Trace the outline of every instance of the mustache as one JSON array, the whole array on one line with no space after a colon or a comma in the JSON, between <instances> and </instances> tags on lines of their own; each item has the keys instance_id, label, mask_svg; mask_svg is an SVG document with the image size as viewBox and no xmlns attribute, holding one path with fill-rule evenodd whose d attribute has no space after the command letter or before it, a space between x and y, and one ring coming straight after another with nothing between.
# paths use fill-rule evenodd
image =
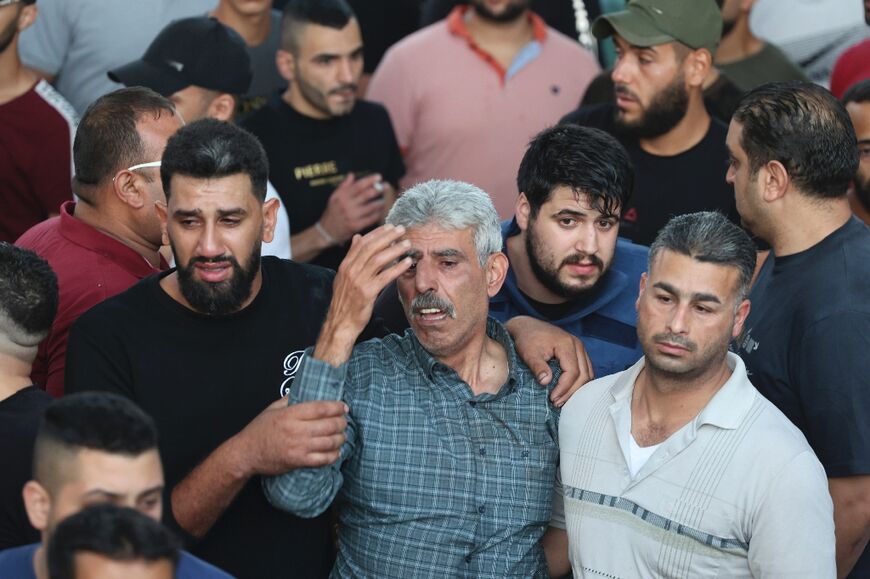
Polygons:
<instances>
[{"instance_id":1,"label":"mustache","mask_svg":"<svg viewBox=\"0 0 870 579\"><path fill-rule=\"evenodd\" d=\"M222 255L224 256L210 257L206 257L200 256L192 258L188 261L188 267L190 267L197 263L210 264L217 264L228 263L236 267L240 266L238 262L232 255Z\"/></svg>"},{"instance_id":2,"label":"mustache","mask_svg":"<svg viewBox=\"0 0 870 579\"><path fill-rule=\"evenodd\" d=\"M632 91L624 85L620 84L614 85L614 92L617 96L621 96L629 98L639 102L639 97Z\"/></svg>"},{"instance_id":3,"label":"mustache","mask_svg":"<svg viewBox=\"0 0 870 579\"><path fill-rule=\"evenodd\" d=\"M693 353L697 348L697 344L689 339L679 335L665 332L666 333L655 334L652 339L656 343L665 343L674 344L684 348Z\"/></svg>"},{"instance_id":4,"label":"mustache","mask_svg":"<svg viewBox=\"0 0 870 579\"><path fill-rule=\"evenodd\" d=\"M574 254L565 258L562 262L562 266L567 265L578 265L582 263L590 263L596 266L601 271L604 267L604 263L597 255L591 254L587 255L581 254Z\"/></svg>"},{"instance_id":5,"label":"mustache","mask_svg":"<svg viewBox=\"0 0 870 579\"><path fill-rule=\"evenodd\" d=\"M343 84L336 87L328 91L328 94L336 94L343 91L348 90L352 91L352 92L356 93L358 89L357 85L353 83L346 83L348 84Z\"/></svg>"},{"instance_id":6,"label":"mustache","mask_svg":"<svg viewBox=\"0 0 870 579\"><path fill-rule=\"evenodd\" d=\"M442 311L450 317L455 319L455 307L450 301L439 296L432 291L429 291L416 297L412 300L410 309L415 314L419 314L421 310L426 309L434 308Z\"/></svg>"}]
</instances>

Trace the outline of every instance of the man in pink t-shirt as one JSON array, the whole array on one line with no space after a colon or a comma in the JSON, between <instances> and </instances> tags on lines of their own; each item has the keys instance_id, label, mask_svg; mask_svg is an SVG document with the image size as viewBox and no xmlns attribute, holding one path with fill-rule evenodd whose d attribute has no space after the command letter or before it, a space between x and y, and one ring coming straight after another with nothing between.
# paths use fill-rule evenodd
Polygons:
<instances>
[{"instance_id":1,"label":"man in pink t-shirt","mask_svg":"<svg viewBox=\"0 0 870 579\"><path fill-rule=\"evenodd\" d=\"M472 0L468 6L457 6L447 18L408 37L390 49L373 76L367 98L384 104L389 111L408 169L402 183L403 188L431 178L448 178L471 182L489 193L502 219L512 216L518 191L515 182L516 169L530 139L576 106L599 67L593 55L569 38L546 26L542 19L528 9L531 0L513 0L494 6L490 0Z\"/></svg>"}]
</instances>

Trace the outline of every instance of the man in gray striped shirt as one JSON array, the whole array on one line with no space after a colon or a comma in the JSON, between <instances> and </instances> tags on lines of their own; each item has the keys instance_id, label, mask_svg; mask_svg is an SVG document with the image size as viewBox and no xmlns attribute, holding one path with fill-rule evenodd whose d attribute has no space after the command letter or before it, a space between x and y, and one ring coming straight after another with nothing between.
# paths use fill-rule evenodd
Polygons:
<instances>
[{"instance_id":1,"label":"man in gray striped shirt","mask_svg":"<svg viewBox=\"0 0 870 579\"><path fill-rule=\"evenodd\" d=\"M745 233L719 213L694 213L673 218L659 233L649 252L649 272L643 276L638 304L638 333L645 357L628 370L590 382L564 406L560 421L560 477L545 546L551 573L556 577L573 570L574 577L625 579L641 577L697 578L702 577L766 577L827 579L836 577L833 509L824 470L800 431L750 384L741 358L728 352L728 342L739 334L751 306L746 298L755 262L755 248Z\"/></svg>"}]
</instances>

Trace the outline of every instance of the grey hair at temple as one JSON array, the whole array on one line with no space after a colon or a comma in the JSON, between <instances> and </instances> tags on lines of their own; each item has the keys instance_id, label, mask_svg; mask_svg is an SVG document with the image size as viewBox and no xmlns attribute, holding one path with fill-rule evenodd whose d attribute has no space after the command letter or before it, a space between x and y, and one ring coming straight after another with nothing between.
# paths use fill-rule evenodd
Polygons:
<instances>
[{"instance_id":1,"label":"grey hair at temple","mask_svg":"<svg viewBox=\"0 0 870 579\"><path fill-rule=\"evenodd\" d=\"M488 194L481 189L468 183L450 180L431 180L415 185L404 192L394 204L386 219L386 223L397 226L401 225L407 229L432 224L446 229L459 230L471 227L473 231L473 240L480 264L484 266L491 254L501 251L502 245L501 229L498 215Z\"/></svg>"},{"instance_id":2,"label":"grey hair at temple","mask_svg":"<svg viewBox=\"0 0 870 579\"><path fill-rule=\"evenodd\" d=\"M752 279L757 258L756 249L752 241L744 231L721 214L716 212L699 212L677 216L671 219L665 227L661 229L650 247L648 266L650 271L657 257L664 249L690 257L698 261L737 268L740 274L740 278L737 290L736 306L747 296Z\"/></svg>"}]
</instances>

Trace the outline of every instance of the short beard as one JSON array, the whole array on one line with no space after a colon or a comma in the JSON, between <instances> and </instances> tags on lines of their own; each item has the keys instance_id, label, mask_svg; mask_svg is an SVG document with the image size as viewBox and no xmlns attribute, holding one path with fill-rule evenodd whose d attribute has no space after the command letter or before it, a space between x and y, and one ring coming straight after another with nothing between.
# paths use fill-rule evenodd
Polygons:
<instances>
[{"instance_id":1,"label":"short beard","mask_svg":"<svg viewBox=\"0 0 870 579\"><path fill-rule=\"evenodd\" d=\"M617 130L623 134L640 139L656 138L669 132L684 118L688 110L689 98L688 91L684 85L684 77L682 73L676 77L672 83L653 96L649 104L642 114L641 118L636 121L628 123L621 118L619 108L615 112L615 121ZM615 89L616 93L624 92L629 95L636 98L636 96L623 86L617 85Z\"/></svg>"},{"instance_id":2,"label":"short beard","mask_svg":"<svg viewBox=\"0 0 870 579\"><path fill-rule=\"evenodd\" d=\"M0 31L0 54L4 53L10 46L17 36L18 15L15 17L4 30Z\"/></svg>"},{"instance_id":3,"label":"short beard","mask_svg":"<svg viewBox=\"0 0 870 579\"><path fill-rule=\"evenodd\" d=\"M260 269L261 246L258 242L251 252L246 267L242 267L234 257L229 255L216 258L197 257L192 259L183 267L173 244L172 249L176 261L179 285L182 295L196 311L215 316L224 316L238 311L250 296L253 282ZM194 263L219 263L229 261L234 271L228 280L215 283L200 281L193 276Z\"/></svg>"},{"instance_id":4,"label":"short beard","mask_svg":"<svg viewBox=\"0 0 870 579\"><path fill-rule=\"evenodd\" d=\"M550 269L543 264L539 256L543 251L544 245L535 233L532 219L525 233L525 248L532 271L538 281L554 294L569 300L576 300L586 295L597 288L607 269L602 260L596 255L587 256L588 260L597 265L600 271L598 279L594 284L584 287L578 287L565 284L559 279L559 271L563 265L580 263L584 257L579 254L573 254L564 259L555 270Z\"/></svg>"},{"instance_id":5,"label":"short beard","mask_svg":"<svg viewBox=\"0 0 870 579\"><path fill-rule=\"evenodd\" d=\"M530 2L526 1L512 3L506 6L505 10L500 13L493 13L485 4L472 1L472 8L479 17L487 21L495 23L508 23L513 22L525 14Z\"/></svg>"}]
</instances>

